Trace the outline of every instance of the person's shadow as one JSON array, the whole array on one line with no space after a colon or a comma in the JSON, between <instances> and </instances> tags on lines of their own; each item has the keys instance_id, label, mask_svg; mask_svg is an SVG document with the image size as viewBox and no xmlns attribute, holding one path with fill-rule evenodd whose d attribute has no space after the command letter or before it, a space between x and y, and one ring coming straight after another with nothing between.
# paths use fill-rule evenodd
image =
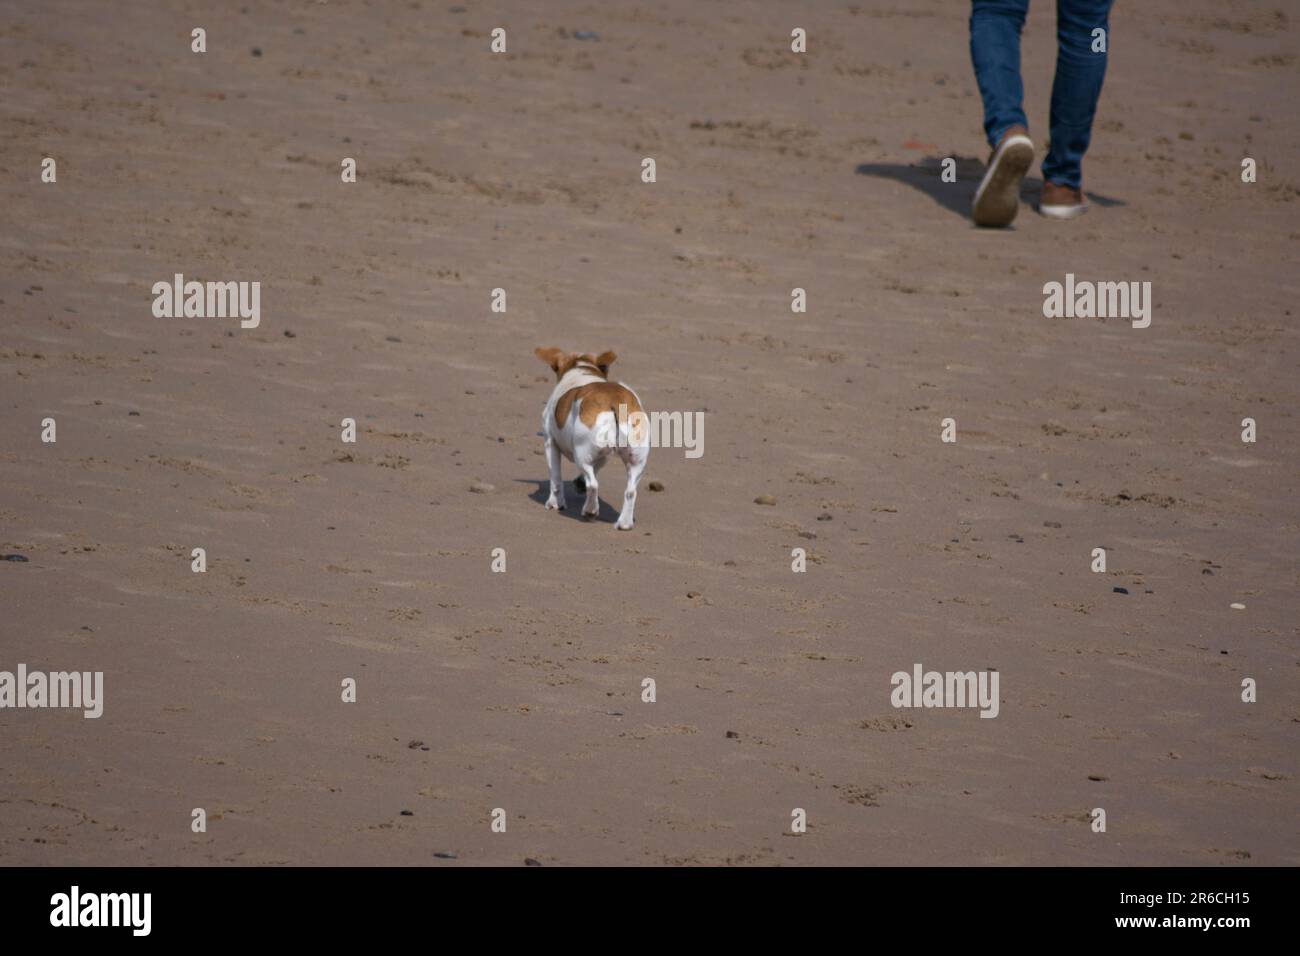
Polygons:
<instances>
[{"instance_id":1,"label":"person's shadow","mask_svg":"<svg viewBox=\"0 0 1300 956\"><path fill-rule=\"evenodd\" d=\"M923 192L940 205L963 218L969 218L972 199L986 169L985 163L975 157L961 156L950 157L928 156L914 164L864 163L857 165L855 172L859 175L896 180ZM1042 178L1027 175L1021 184L1021 200L1035 207L1042 188ZM1100 195L1084 188L1088 201L1102 207L1125 206L1125 201ZM943 162L947 157L955 159L956 182L946 182L942 180Z\"/></svg>"}]
</instances>

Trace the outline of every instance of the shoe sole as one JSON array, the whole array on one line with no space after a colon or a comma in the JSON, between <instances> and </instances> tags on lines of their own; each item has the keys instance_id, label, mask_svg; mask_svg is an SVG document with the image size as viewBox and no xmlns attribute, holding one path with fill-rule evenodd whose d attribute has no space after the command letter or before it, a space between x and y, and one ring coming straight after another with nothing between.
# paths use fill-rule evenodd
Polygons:
<instances>
[{"instance_id":1,"label":"shoe sole","mask_svg":"<svg viewBox=\"0 0 1300 956\"><path fill-rule=\"evenodd\" d=\"M979 226L1000 227L1009 225L1018 213L1020 197L1020 184L1033 162L1034 150L1032 141L1025 135L1014 135L1000 145L994 155L972 202L972 218Z\"/></svg>"},{"instance_id":2,"label":"shoe sole","mask_svg":"<svg viewBox=\"0 0 1300 956\"><path fill-rule=\"evenodd\" d=\"M1039 205L1039 213L1047 218L1066 220L1076 218L1084 214L1088 208L1088 203L1079 204L1051 205Z\"/></svg>"}]
</instances>

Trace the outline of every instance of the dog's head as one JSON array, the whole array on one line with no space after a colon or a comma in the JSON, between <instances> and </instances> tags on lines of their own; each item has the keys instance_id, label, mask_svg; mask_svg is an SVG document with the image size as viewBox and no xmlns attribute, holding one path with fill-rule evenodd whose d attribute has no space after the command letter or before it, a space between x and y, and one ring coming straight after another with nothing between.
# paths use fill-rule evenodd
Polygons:
<instances>
[{"instance_id":1,"label":"dog's head","mask_svg":"<svg viewBox=\"0 0 1300 956\"><path fill-rule=\"evenodd\" d=\"M596 355L589 353L569 353L555 347L543 348L539 347L534 350L537 357L548 364L554 372L558 382L568 372L576 367L582 367L607 378L610 365L616 360L616 354L612 351L606 351Z\"/></svg>"}]
</instances>

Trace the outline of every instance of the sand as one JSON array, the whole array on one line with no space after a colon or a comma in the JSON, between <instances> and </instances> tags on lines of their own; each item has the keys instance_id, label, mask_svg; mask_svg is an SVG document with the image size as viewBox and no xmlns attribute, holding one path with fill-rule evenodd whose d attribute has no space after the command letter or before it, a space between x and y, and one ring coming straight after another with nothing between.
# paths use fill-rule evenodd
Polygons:
<instances>
[{"instance_id":1,"label":"sand","mask_svg":"<svg viewBox=\"0 0 1300 956\"><path fill-rule=\"evenodd\" d=\"M103 671L105 712L0 709L0 864L236 864L1297 864L1297 474L1297 22L1275 2L1225 10L1208 0L1116 5L1109 66L1084 185L1095 203L1083 220L1051 223L1035 215L1036 166L1012 230L975 230L965 214L986 157L963 6L935 0L825 4L659 2L107 4L4 4L0 35L3 268L0 280L0 552L30 559L0 562L0 669ZM618 351L613 371L652 408L705 414L705 454L653 451L631 533L614 530L623 467L603 471L599 521L548 511L539 417L554 380L533 347ZM1151 282L1154 320L1045 318L1043 286L1069 274L1085 280ZM890 677L914 667L998 672L1000 710L893 708ZM186 279L261 282L261 319L154 317L151 286ZM1053 7L1039 0L1024 31L1027 112L1041 152L1055 55ZM788 53L793 27L808 30L808 53ZM496 26L507 28L507 54L488 52ZM207 30L207 53L190 52L193 27ZM40 182L43 157L57 160L57 182ZM807 313L791 312L791 289L806 289Z\"/></svg>"}]
</instances>

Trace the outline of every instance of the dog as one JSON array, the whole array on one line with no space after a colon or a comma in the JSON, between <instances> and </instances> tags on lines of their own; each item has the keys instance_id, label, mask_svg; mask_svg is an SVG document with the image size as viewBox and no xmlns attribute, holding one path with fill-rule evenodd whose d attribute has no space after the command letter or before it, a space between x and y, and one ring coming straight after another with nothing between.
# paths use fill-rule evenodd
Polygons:
<instances>
[{"instance_id":1,"label":"dog","mask_svg":"<svg viewBox=\"0 0 1300 956\"><path fill-rule=\"evenodd\" d=\"M608 380L609 367L616 359L615 353L567 353L558 348L538 348L534 353L555 372L557 383L543 411L542 430L549 469L550 495L546 503L547 510L563 510L567 506L561 472L561 455L578 465L587 496L581 514L589 518L599 514L597 473L615 451L626 466L627 478L623 506L615 525L618 530L633 529L637 486L647 463L650 445L645 413L636 393L626 385Z\"/></svg>"}]
</instances>

